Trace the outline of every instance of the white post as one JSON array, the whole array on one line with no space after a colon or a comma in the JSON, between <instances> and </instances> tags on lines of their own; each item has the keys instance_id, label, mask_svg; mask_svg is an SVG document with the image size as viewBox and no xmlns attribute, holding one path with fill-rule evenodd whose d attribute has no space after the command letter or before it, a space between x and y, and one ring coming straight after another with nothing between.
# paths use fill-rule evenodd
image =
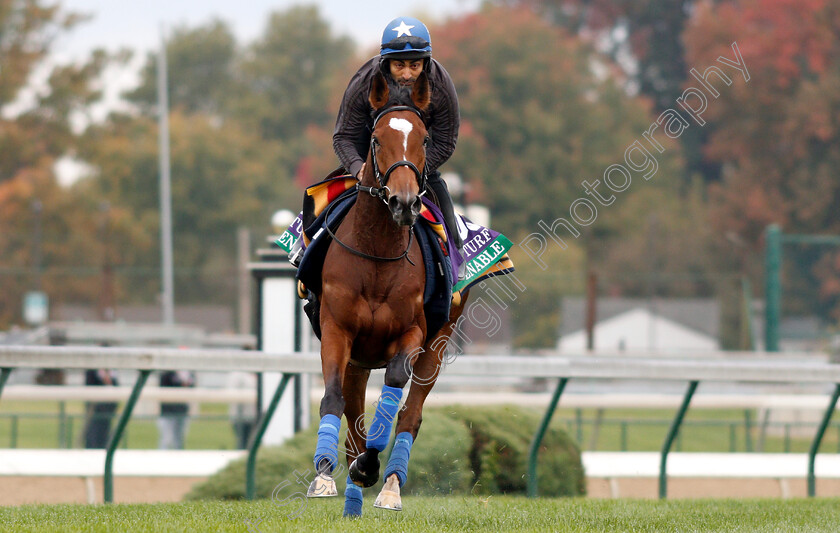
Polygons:
<instances>
[{"instance_id":1,"label":"white post","mask_svg":"<svg viewBox=\"0 0 840 533\"><path fill-rule=\"evenodd\" d=\"M292 277L278 277L264 278L261 285L262 308L261 313L261 349L266 352L289 353L295 351L295 330L297 325L295 318L295 307L298 303L295 293L296 280ZM264 435L263 445L278 445L295 434L295 401L292 382L286 390ZM261 407L265 409L280 381L282 373L264 373L262 382L263 390Z\"/></svg>"}]
</instances>

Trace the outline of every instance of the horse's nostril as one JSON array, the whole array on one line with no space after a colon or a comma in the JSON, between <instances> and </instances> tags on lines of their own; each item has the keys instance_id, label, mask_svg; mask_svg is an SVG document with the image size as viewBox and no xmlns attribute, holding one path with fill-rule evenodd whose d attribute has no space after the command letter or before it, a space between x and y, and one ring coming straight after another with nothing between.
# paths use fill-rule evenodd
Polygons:
<instances>
[{"instance_id":1,"label":"horse's nostril","mask_svg":"<svg viewBox=\"0 0 840 533\"><path fill-rule=\"evenodd\" d=\"M415 197L411 204L411 213L415 216L419 215L420 212L422 207L422 201L421 197L417 196L418 197Z\"/></svg>"},{"instance_id":2,"label":"horse's nostril","mask_svg":"<svg viewBox=\"0 0 840 533\"><path fill-rule=\"evenodd\" d=\"M420 205L416 196L412 196L410 201L408 202L401 198L393 195L388 201L389 209L394 220L399 225L408 226L413 225L419 213Z\"/></svg>"},{"instance_id":3,"label":"horse's nostril","mask_svg":"<svg viewBox=\"0 0 840 533\"><path fill-rule=\"evenodd\" d=\"M400 214L403 210L403 203L395 196L391 196L388 201L388 205L390 210L391 210L392 214L396 215Z\"/></svg>"}]
</instances>

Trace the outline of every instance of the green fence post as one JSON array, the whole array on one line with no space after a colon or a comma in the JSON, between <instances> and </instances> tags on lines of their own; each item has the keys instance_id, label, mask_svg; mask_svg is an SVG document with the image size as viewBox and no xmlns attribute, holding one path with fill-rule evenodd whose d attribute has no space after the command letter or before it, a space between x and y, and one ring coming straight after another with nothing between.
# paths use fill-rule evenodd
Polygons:
<instances>
[{"instance_id":1,"label":"green fence post","mask_svg":"<svg viewBox=\"0 0 840 533\"><path fill-rule=\"evenodd\" d=\"M528 465L527 493L529 497L533 498L537 496L537 459L539 448L549 425L563 391L570 378L560 378L559 382L551 399L547 410L530 445Z\"/></svg>"},{"instance_id":2,"label":"green fence post","mask_svg":"<svg viewBox=\"0 0 840 533\"><path fill-rule=\"evenodd\" d=\"M128 400L123 409L114 432L109 441L106 456L103 482L104 488L104 503L111 503L113 500L113 457L128 422L131 416L133 409L152 370L141 370Z\"/></svg>"},{"instance_id":3,"label":"green fence post","mask_svg":"<svg viewBox=\"0 0 840 533\"><path fill-rule=\"evenodd\" d=\"M2 394L2 392L10 374L14 368L3 367L5 368L0 369L0 397Z\"/></svg>"},{"instance_id":4,"label":"green fence post","mask_svg":"<svg viewBox=\"0 0 840 533\"><path fill-rule=\"evenodd\" d=\"M10 448L16 448L17 432L17 424L16 415L12 415L10 432L11 436L10 441L11 439ZM3 367L5 368L0 369L0 396L2 396L2 392L11 372L14 369L7 367Z\"/></svg>"},{"instance_id":5,"label":"green fence post","mask_svg":"<svg viewBox=\"0 0 840 533\"><path fill-rule=\"evenodd\" d=\"M249 450L246 469L246 499L253 500L256 494L255 473L257 451L269 423L281 399L287 385L290 380L295 374L284 373L267 409L263 413L257 426L249 438L248 449Z\"/></svg>"},{"instance_id":6,"label":"green fence post","mask_svg":"<svg viewBox=\"0 0 840 533\"><path fill-rule=\"evenodd\" d=\"M746 346L746 350L753 351L756 349L755 342L755 334L753 329L752 294L752 289L750 280L748 276L744 275L741 280L742 292L742 319L743 323L742 332L742 341Z\"/></svg>"},{"instance_id":7,"label":"green fence post","mask_svg":"<svg viewBox=\"0 0 840 533\"><path fill-rule=\"evenodd\" d=\"M18 433L19 415L13 415L11 420L10 437L10 448L17 448L18 440Z\"/></svg>"},{"instance_id":8,"label":"green fence post","mask_svg":"<svg viewBox=\"0 0 840 533\"><path fill-rule=\"evenodd\" d=\"M815 459L819 449L823 437L829 424L839 398L840 398L840 383L835 385L835 389L821 423L818 429L810 448L808 460L808 497L815 497Z\"/></svg>"},{"instance_id":9,"label":"green fence post","mask_svg":"<svg viewBox=\"0 0 840 533\"><path fill-rule=\"evenodd\" d=\"M58 443L58 448L64 448L64 444L66 440L66 405L64 401L59 401L59 410Z\"/></svg>"},{"instance_id":10,"label":"green fence post","mask_svg":"<svg viewBox=\"0 0 840 533\"><path fill-rule=\"evenodd\" d=\"M71 415L67 420L68 424L67 425L66 441L64 447L69 449L73 449L73 437L74 429L73 425L74 417Z\"/></svg>"},{"instance_id":11,"label":"green fence post","mask_svg":"<svg viewBox=\"0 0 840 533\"><path fill-rule=\"evenodd\" d=\"M667 497L667 472L666 474L667 457L675 438L678 433L685 414L688 408L693 395L698 385L699 381L691 381L686 392L681 405L673 420L661 451L659 483L659 498L663 499Z\"/></svg>"},{"instance_id":12,"label":"green fence post","mask_svg":"<svg viewBox=\"0 0 840 533\"><path fill-rule=\"evenodd\" d=\"M753 452L754 450L752 439L752 414L750 409L744 409L744 420L745 442L745 448L747 452Z\"/></svg>"},{"instance_id":13,"label":"green fence post","mask_svg":"<svg viewBox=\"0 0 840 533\"><path fill-rule=\"evenodd\" d=\"M791 450L791 423L785 423L784 430L784 452L788 454Z\"/></svg>"},{"instance_id":14,"label":"green fence post","mask_svg":"<svg viewBox=\"0 0 840 533\"><path fill-rule=\"evenodd\" d=\"M772 224L767 227L765 234L766 241L765 246L765 350L775 352L779 350L779 329L781 298L781 289L780 274L782 259L782 235L779 225Z\"/></svg>"},{"instance_id":15,"label":"green fence post","mask_svg":"<svg viewBox=\"0 0 840 533\"><path fill-rule=\"evenodd\" d=\"M733 422L729 424L729 452L732 453L736 452L737 448L737 441L736 432L737 430L736 423Z\"/></svg>"},{"instance_id":16,"label":"green fence post","mask_svg":"<svg viewBox=\"0 0 840 533\"><path fill-rule=\"evenodd\" d=\"M620 424L621 432L620 436L621 438L621 444L620 448L622 452L628 451L628 439L627 430L628 430L626 421L622 420Z\"/></svg>"}]
</instances>

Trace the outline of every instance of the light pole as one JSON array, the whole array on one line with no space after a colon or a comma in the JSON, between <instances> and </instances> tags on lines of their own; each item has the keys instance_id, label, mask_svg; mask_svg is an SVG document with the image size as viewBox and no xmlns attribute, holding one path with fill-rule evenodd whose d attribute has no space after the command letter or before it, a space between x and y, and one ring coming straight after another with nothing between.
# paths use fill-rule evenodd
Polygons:
<instances>
[{"instance_id":1,"label":"light pole","mask_svg":"<svg viewBox=\"0 0 840 533\"><path fill-rule=\"evenodd\" d=\"M162 285L162 301L163 323L170 326L174 324L174 294L172 244L171 200L169 136L166 51L166 43L163 28L161 28L161 46L158 56L157 68L158 81L159 143L161 231Z\"/></svg>"},{"instance_id":2,"label":"light pole","mask_svg":"<svg viewBox=\"0 0 840 533\"><path fill-rule=\"evenodd\" d=\"M100 320L109 322L114 320L115 315L114 302L114 291L113 266L111 262L110 211L110 202L104 201L100 203L101 223L102 260L101 287L99 302L99 316Z\"/></svg>"}]
</instances>

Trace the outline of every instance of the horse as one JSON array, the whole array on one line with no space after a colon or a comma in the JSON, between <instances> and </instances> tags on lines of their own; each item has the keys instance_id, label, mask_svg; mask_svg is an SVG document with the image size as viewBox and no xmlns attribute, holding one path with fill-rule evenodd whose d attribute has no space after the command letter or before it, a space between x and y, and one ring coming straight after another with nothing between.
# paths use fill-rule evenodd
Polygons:
<instances>
[{"instance_id":1,"label":"horse","mask_svg":"<svg viewBox=\"0 0 840 533\"><path fill-rule=\"evenodd\" d=\"M334 234L323 265L320 295L321 359L325 391L320 406L320 422L314 462L317 473L306 494L311 497L337 495L334 478L338 464L338 434L343 414L349 424L344 448L349 469L343 516L360 516L362 511L362 488L373 486L379 480L379 455L389 443L394 418L399 410L395 441L384 475L384 485L373 506L381 509L402 510L400 490L406 481L410 451L421 424L423 405L441 369L449 333L463 310L466 297L451 307L449 322L429 340L423 304L425 269L413 228L421 209L421 197L425 190L425 152L429 137L421 114L429 107L431 86L424 72L420 74L409 92L404 88L391 90L381 72L372 81L368 99L376 116L371 137L370 148L354 204ZM365 391L371 369L385 368L385 383L368 432L365 427ZM403 409L399 411L403 389L411 379L411 385Z\"/></svg>"}]
</instances>

